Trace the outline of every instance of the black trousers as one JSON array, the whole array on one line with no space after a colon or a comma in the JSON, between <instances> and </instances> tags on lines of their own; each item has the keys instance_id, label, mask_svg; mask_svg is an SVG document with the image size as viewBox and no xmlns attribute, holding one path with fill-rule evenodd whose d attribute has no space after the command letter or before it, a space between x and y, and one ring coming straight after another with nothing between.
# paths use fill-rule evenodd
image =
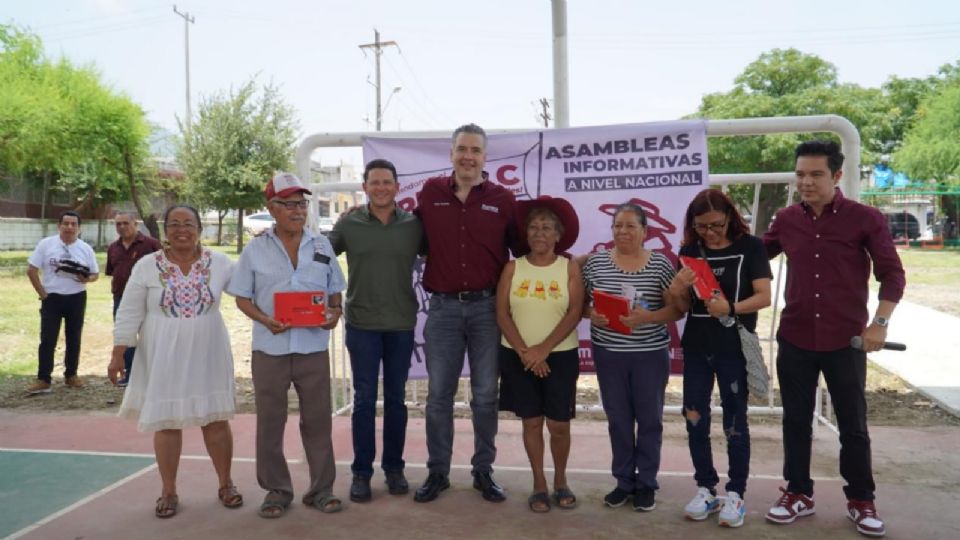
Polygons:
<instances>
[{"instance_id":1,"label":"black trousers","mask_svg":"<svg viewBox=\"0 0 960 540\"><path fill-rule=\"evenodd\" d=\"M841 448L839 457L840 473L847 483L843 489L848 499L874 500L875 485L872 472L871 444L866 419L867 408L865 398L866 353L849 347L831 352L815 352L796 347L779 338L777 369L783 406L784 477L788 483L788 491L813 496L813 483L810 474L813 418L819 374L823 373L831 398L839 427Z\"/></svg>"},{"instance_id":2,"label":"black trousers","mask_svg":"<svg viewBox=\"0 0 960 540\"><path fill-rule=\"evenodd\" d=\"M40 312L41 319L40 342L38 350L39 364L37 378L51 383L51 377L54 365L54 354L61 326L61 321L65 321L65 341L66 345L64 362L65 368L64 377L76 376L77 372L86 304L86 291L70 295L50 294L42 301Z\"/></svg>"}]
</instances>

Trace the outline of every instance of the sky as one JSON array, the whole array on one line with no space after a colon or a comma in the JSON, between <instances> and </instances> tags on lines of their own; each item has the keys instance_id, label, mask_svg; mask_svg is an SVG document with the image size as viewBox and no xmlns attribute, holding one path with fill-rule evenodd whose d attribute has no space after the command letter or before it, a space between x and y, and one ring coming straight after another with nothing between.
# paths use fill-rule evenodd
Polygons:
<instances>
[{"instance_id":1,"label":"sky","mask_svg":"<svg viewBox=\"0 0 960 540\"><path fill-rule=\"evenodd\" d=\"M203 99L231 91L254 77L261 83L273 83L296 112L301 137L312 133L373 131L375 114L374 56L358 46L374 41L374 27L399 46L385 48L382 57L383 131L451 130L470 121L490 129L538 127L539 99L553 97L551 4L549 0L486 0L482 3L435 0L268 0L178 0L175 7L195 18L189 29L191 98L194 113ZM876 88L891 76L924 77L935 73L939 66L960 60L960 3L956 0L808 0L797 2L754 0L658 2L646 0L567 0L570 126L580 126L670 120L695 112L705 94L729 91L743 68L770 49L794 47L835 64L840 81ZM153 0L0 0L0 22L17 24L39 34L49 55L96 66L106 83L139 103L153 122L174 133L185 112L184 20L173 11L173 2ZM314 155L326 164L341 160L360 164L360 151L328 150Z\"/></svg>"}]
</instances>

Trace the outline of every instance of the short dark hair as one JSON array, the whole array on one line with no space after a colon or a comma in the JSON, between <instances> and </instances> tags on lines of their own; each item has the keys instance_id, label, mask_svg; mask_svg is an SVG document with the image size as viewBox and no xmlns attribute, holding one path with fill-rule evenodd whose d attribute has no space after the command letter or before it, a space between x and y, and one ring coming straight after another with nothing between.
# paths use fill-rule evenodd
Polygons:
<instances>
[{"instance_id":1,"label":"short dark hair","mask_svg":"<svg viewBox=\"0 0 960 540\"><path fill-rule=\"evenodd\" d=\"M164 229L166 229L167 224L170 213L174 210L179 209L184 209L188 210L192 212L197 221L197 225L198 233L202 230L202 224L201 219L199 213L195 207L185 204L174 204L169 207L165 210L163 219L164 225Z\"/></svg>"},{"instance_id":2,"label":"short dark hair","mask_svg":"<svg viewBox=\"0 0 960 540\"><path fill-rule=\"evenodd\" d=\"M700 235L696 231L694 225L694 218L711 211L717 211L723 213L727 220L727 228L726 235L728 239L732 241L749 232L749 227L737 209L731 198L725 193L719 189L713 188L706 188L697 194L688 206L684 220L684 228L682 245L695 245L700 239Z\"/></svg>"},{"instance_id":3,"label":"short dark hair","mask_svg":"<svg viewBox=\"0 0 960 540\"><path fill-rule=\"evenodd\" d=\"M534 219L539 218L544 218L552 221L559 236L562 237L565 231L564 225L558 216L549 208L542 206L534 206L527 214L524 226L528 228Z\"/></svg>"},{"instance_id":4,"label":"short dark hair","mask_svg":"<svg viewBox=\"0 0 960 540\"><path fill-rule=\"evenodd\" d=\"M795 154L795 160L802 156L823 156L827 158L828 167L833 175L840 170L844 161L844 156L841 152L839 146L835 141L817 140L805 141L796 147Z\"/></svg>"},{"instance_id":5,"label":"short dark hair","mask_svg":"<svg viewBox=\"0 0 960 540\"><path fill-rule=\"evenodd\" d=\"M453 133L451 140L454 145L458 136L462 133L481 135L483 141L484 149L486 148L487 142L487 135L484 129L473 123L469 123L459 126Z\"/></svg>"},{"instance_id":6,"label":"short dark hair","mask_svg":"<svg viewBox=\"0 0 960 540\"><path fill-rule=\"evenodd\" d=\"M612 215L613 222L615 222L617 216L621 213L626 211L634 213L637 217L639 222L643 227L647 227L647 217L645 212L641 206L632 202L625 202L616 207Z\"/></svg>"},{"instance_id":7,"label":"short dark hair","mask_svg":"<svg viewBox=\"0 0 960 540\"><path fill-rule=\"evenodd\" d=\"M65 217L71 216L76 218L78 227L80 226L81 222L81 218L78 212L72 210L68 210L61 213L58 219L58 224L62 224Z\"/></svg>"},{"instance_id":8,"label":"short dark hair","mask_svg":"<svg viewBox=\"0 0 960 540\"><path fill-rule=\"evenodd\" d=\"M363 174L363 180L365 183L368 179L369 172L373 169L386 169L391 171L393 175L393 179L396 181L398 177L396 169L393 163L385 159L374 159L366 164Z\"/></svg>"}]
</instances>

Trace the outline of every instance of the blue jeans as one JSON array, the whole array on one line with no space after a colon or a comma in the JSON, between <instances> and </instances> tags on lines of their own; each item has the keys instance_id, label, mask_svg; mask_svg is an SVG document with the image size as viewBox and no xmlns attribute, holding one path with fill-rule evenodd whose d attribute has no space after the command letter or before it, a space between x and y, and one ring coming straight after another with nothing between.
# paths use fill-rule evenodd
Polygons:
<instances>
[{"instance_id":1,"label":"blue jeans","mask_svg":"<svg viewBox=\"0 0 960 540\"><path fill-rule=\"evenodd\" d=\"M125 376L128 381L131 373L136 347L129 347L124 351ZM115 321L117 311L123 295L113 295L113 318Z\"/></svg>"},{"instance_id":2,"label":"blue jeans","mask_svg":"<svg viewBox=\"0 0 960 540\"><path fill-rule=\"evenodd\" d=\"M732 491L744 496L748 477L751 448L747 411L748 390L746 380L745 360L741 352L726 352L714 354L706 354L684 349L683 398L683 414L687 420L688 445L695 471L694 478L698 487L714 488L720 481L713 463L710 435L711 421L710 401L715 377L719 390L723 412L723 430L727 440L728 470L729 480L725 487L726 491Z\"/></svg>"},{"instance_id":3,"label":"blue jeans","mask_svg":"<svg viewBox=\"0 0 960 540\"><path fill-rule=\"evenodd\" d=\"M427 374L429 378L426 413L427 446L429 455L427 466L431 473L449 474L451 462L453 439L453 404L466 353L469 361L471 390L471 406L474 437L474 454L471 461L473 472L491 472L496 455L495 439L497 432L498 410L498 384L499 372L498 353L500 334L496 321L495 296L469 302L433 295L429 302L429 309L424 331Z\"/></svg>"},{"instance_id":4,"label":"blue jeans","mask_svg":"<svg viewBox=\"0 0 960 540\"><path fill-rule=\"evenodd\" d=\"M659 489L657 476L661 455L663 426L662 422L665 391L670 372L670 358L666 348L641 352L628 352L612 351L594 343L593 357L604 410L607 416L612 455L612 473L621 489L632 492L638 489Z\"/></svg>"},{"instance_id":5,"label":"blue jeans","mask_svg":"<svg viewBox=\"0 0 960 540\"><path fill-rule=\"evenodd\" d=\"M408 412L405 403L405 385L407 381L414 341L414 330L394 331L379 331L365 330L346 324L346 346L350 355L354 391L353 412L351 417L354 458L351 468L354 475L369 477L373 474L372 464L376 454L376 404L381 361L383 366L383 386L384 404L382 469L386 472L402 472L405 465L403 458Z\"/></svg>"}]
</instances>

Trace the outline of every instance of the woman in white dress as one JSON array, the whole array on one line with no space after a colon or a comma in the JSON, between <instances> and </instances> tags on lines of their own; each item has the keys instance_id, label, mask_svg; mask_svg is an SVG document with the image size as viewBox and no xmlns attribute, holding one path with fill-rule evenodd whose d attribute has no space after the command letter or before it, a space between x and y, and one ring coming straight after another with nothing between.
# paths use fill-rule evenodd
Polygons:
<instances>
[{"instance_id":1,"label":"woman in white dress","mask_svg":"<svg viewBox=\"0 0 960 540\"><path fill-rule=\"evenodd\" d=\"M220 296L231 278L232 264L225 255L201 247L199 243L200 219L195 208L176 204L165 212L164 227L167 244L164 249L144 257L135 265L118 309L114 331L114 346L108 376L115 383L124 369L123 354L127 347L137 346L134 361L137 365L126 389L119 415L138 421L138 431L154 431L154 447L163 490L155 508L156 517L167 518L176 514L178 505L176 478L182 446L182 428L199 425L219 480L218 500L229 509L239 507L244 501L231 480L233 441L228 421L235 412L233 361L228 333L220 312Z\"/></svg>"}]
</instances>

